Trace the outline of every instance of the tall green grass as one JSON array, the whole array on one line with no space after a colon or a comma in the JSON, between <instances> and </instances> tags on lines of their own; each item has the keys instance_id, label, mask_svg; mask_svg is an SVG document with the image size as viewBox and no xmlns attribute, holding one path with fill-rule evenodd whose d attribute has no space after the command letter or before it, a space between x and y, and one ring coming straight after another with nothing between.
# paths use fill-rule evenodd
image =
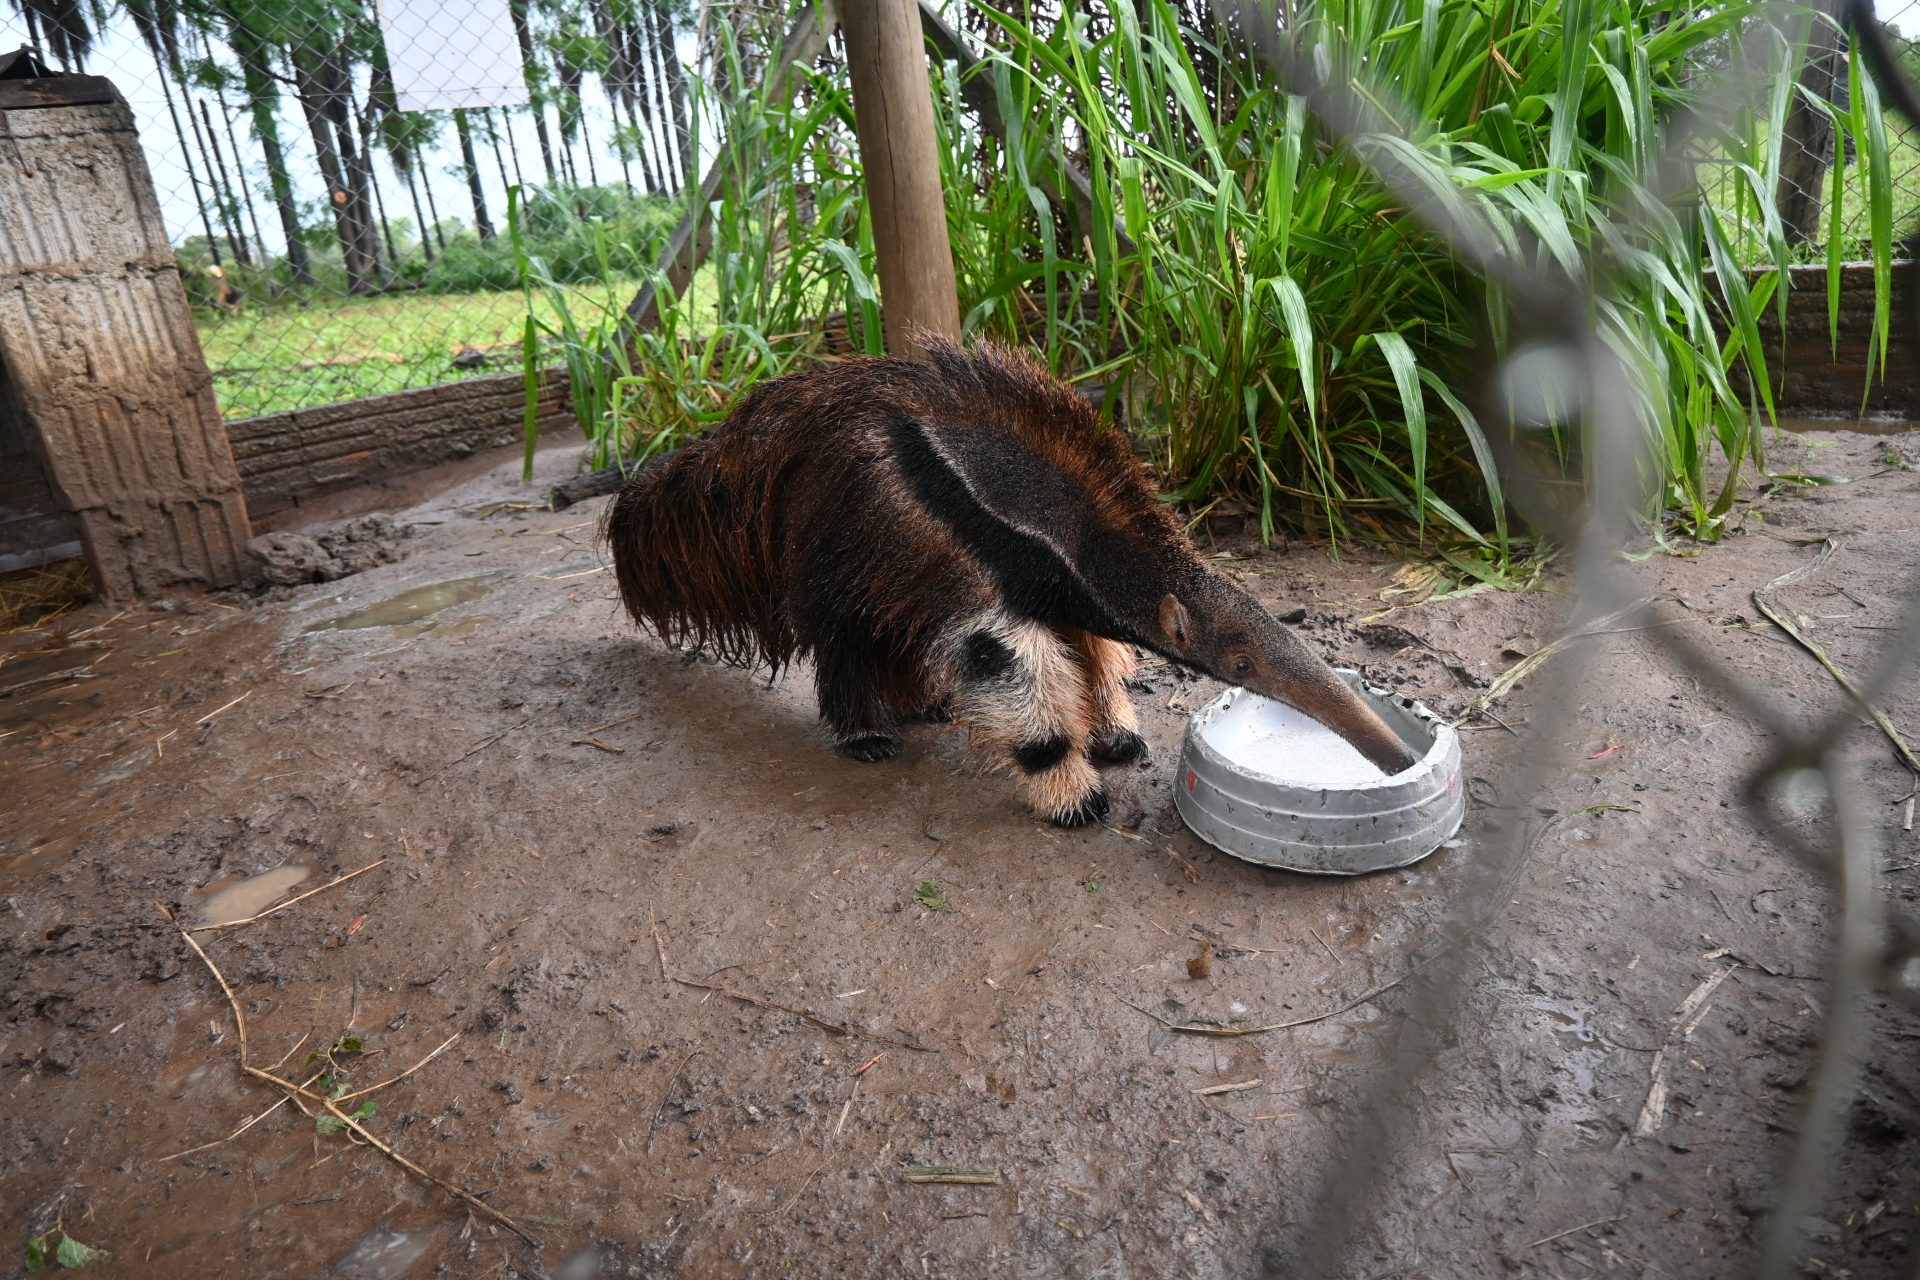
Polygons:
<instances>
[{"instance_id":1,"label":"tall green grass","mask_svg":"<svg viewBox=\"0 0 1920 1280\"><path fill-rule=\"evenodd\" d=\"M1501 466L1508 453L1477 418L1485 338L1502 350L1534 335L1507 333L1508 303L1402 210L1365 161L1382 157L1490 228L1524 272L1587 281L1597 259L1616 269L1589 301L1589 318L1647 386L1638 406L1661 494L1695 534L1712 536L1734 492L1710 481L1716 451L1737 471L1760 443L1753 420L1773 413L1757 322L1777 280L1744 276L1726 246L1735 234L1787 261L1771 201L1779 161L1764 126L1714 134L1712 160L1747 179L1734 201L1649 207L1639 183L1670 120L1699 101L1713 79L1699 72L1765 12L1759 5L1730 5L1697 22L1669 22L1670 9L1639 0L1316 0L1300 7L1286 38L1304 62L1374 98L1382 124L1359 138L1331 138L1261 60L1181 29L1166 2L1107 6L1108 30L1066 21L1047 27L988 11L1001 35L992 71L999 100L1024 115L1023 137L1083 137L1096 204L1072 255L1043 224L1012 254L995 245L986 258L1023 257L1066 285L1049 296L1045 330L1013 325L1013 336L1043 336L1052 351L1088 360L1077 372L1120 383L1153 429L1162 468L1188 499L1226 490L1257 499L1261 512L1333 534L1393 532L1384 516L1505 558L1512 543ZM1871 85L1855 79L1855 111L1837 120L1855 139L1861 172L1886 172ZM1794 88L1787 74L1745 96L1776 120ZM1030 144L1024 157L1009 145L1001 171L1015 178L1048 160ZM1579 441L1562 438L1552 459L1577 474ZM991 302L994 317L1038 314L1009 297ZM1765 32L1738 45L1788 58ZM1629 212L1648 225L1629 238L1615 228ZM1106 230L1118 224L1137 246L1125 252ZM1095 315L1078 302L1088 290L1101 300Z\"/></svg>"},{"instance_id":2,"label":"tall green grass","mask_svg":"<svg viewBox=\"0 0 1920 1280\"><path fill-rule=\"evenodd\" d=\"M1260 58L1211 31L1185 30L1166 0L1069 6L1065 19L985 8L987 61L979 70L1007 126L1004 141L982 133L952 66L937 70L934 90L951 236L968 331L1034 345L1060 375L1103 389L1179 498L1239 497L1274 525L1464 548L1502 572L1524 536L1510 517L1512 443L1482 419L1488 358L1539 335L1509 332L1509 302L1404 209L1367 163L1384 159L1488 227L1520 270L1586 283L1588 317L1642 382L1637 401L1652 489L1692 535L1714 537L1773 407L1759 329L1768 305L1784 305L1773 270L1751 277L1741 266L1790 260L1770 201L1780 157L1769 144L1795 85L1739 66L1755 115L1706 136L1716 198L1650 202L1639 183L1670 121L1700 101L1736 35L1760 29L1773 6L1737 2L1690 22L1651 0L1305 0L1282 36L1320 74L1372 98L1381 123L1363 137L1333 138ZM656 449L714 419L733 392L818 355L819 316L841 308L861 350L879 344L872 260L844 73L813 75L792 107L774 108L729 44L728 93L702 90L722 121L731 183L716 207L714 298L721 324L696 341L691 298L673 299L597 429L611 457ZM1873 250L1883 270L1890 238L1885 139L1871 85L1856 75L1850 102L1832 112L1870 199ZM1563 423L1528 464L1577 481L1584 441ZM1091 201L1062 211L1047 193L1068 191L1067 156L1089 173ZM1736 48L1778 52L1782 37L1761 29Z\"/></svg>"},{"instance_id":3,"label":"tall green grass","mask_svg":"<svg viewBox=\"0 0 1920 1280\"><path fill-rule=\"evenodd\" d=\"M722 420L738 394L754 383L817 360L827 343L821 317L839 309L854 350L872 355L883 350L872 240L858 167L851 159L852 106L846 85L808 71L790 102L782 102L756 68L748 65L740 33L722 27L718 38L727 93L704 81L695 81L696 120L716 120L726 196L702 213L711 219L712 245L707 264L686 289L676 291L656 265L663 236L652 240L637 279L656 291L657 322L637 332L623 320L628 295L583 295L525 232L518 198L510 201L510 227L527 313L523 352L530 397L542 362L557 350L567 376L572 403L589 436L588 466L633 465ZM632 249L616 225L590 226L591 254L606 262ZM530 475L535 426L531 407L527 416L527 468ZM589 270L575 279L607 280L606 270Z\"/></svg>"}]
</instances>

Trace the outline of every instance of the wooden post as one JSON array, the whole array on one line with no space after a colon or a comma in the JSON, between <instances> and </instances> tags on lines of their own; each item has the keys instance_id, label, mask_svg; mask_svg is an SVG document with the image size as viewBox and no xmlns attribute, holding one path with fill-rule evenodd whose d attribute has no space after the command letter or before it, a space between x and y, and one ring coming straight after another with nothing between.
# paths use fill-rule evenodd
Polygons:
<instances>
[{"instance_id":1,"label":"wooden post","mask_svg":"<svg viewBox=\"0 0 1920 1280\"><path fill-rule=\"evenodd\" d=\"M887 350L896 355L923 356L906 334L915 325L958 342L961 335L957 291L938 161L925 45L917 0L841 0L841 18L854 97L855 121L875 238Z\"/></svg>"},{"instance_id":2,"label":"wooden post","mask_svg":"<svg viewBox=\"0 0 1920 1280\"><path fill-rule=\"evenodd\" d=\"M11 403L59 501L72 515L102 594L113 600L156 594L178 586L227 586L243 577L248 524L235 464L129 109L107 82L91 77L12 78L21 71L17 58L0 70L0 356Z\"/></svg>"}]
</instances>

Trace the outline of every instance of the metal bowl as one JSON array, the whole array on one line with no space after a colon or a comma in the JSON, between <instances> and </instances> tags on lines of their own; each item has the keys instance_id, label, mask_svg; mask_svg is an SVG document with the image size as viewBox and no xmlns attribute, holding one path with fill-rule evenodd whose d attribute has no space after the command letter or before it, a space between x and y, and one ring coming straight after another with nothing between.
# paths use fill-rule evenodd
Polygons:
<instances>
[{"instance_id":1,"label":"metal bowl","mask_svg":"<svg viewBox=\"0 0 1920 1280\"><path fill-rule=\"evenodd\" d=\"M1416 764L1389 778L1334 733L1290 707L1238 688L1230 689L1189 717L1175 805L1189 828L1217 849L1248 861L1308 873L1350 875L1404 866L1422 859L1454 835L1462 823L1465 805L1458 734L1423 705L1367 685L1356 671L1341 669L1339 673L1421 757Z\"/></svg>"}]
</instances>

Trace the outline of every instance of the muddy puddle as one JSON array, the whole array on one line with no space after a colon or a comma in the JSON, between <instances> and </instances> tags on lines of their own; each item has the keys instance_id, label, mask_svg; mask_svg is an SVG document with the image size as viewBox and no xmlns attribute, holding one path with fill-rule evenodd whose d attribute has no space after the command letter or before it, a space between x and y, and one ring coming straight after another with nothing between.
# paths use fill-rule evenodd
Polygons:
<instances>
[{"instance_id":1,"label":"muddy puddle","mask_svg":"<svg viewBox=\"0 0 1920 1280\"><path fill-rule=\"evenodd\" d=\"M251 918L275 903L286 893L310 877L309 868L288 864L212 890L199 905L196 923L199 927L209 928L233 923Z\"/></svg>"},{"instance_id":2,"label":"muddy puddle","mask_svg":"<svg viewBox=\"0 0 1920 1280\"><path fill-rule=\"evenodd\" d=\"M419 627L413 626L447 609L480 599L511 574L497 572L428 584L405 590L361 608L303 627L305 633L388 627L401 627L413 634L421 634L436 624ZM482 620L475 618L463 620L476 626Z\"/></svg>"}]
</instances>

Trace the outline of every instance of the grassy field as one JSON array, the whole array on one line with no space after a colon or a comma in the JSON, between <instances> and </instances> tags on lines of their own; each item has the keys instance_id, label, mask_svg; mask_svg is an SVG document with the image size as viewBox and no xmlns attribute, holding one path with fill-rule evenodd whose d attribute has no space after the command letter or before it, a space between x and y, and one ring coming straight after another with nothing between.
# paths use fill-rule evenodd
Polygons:
<instances>
[{"instance_id":1,"label":"grassy field","mask_svg":"<svg viewBox=\"0 0 1920 1280\"><path fill-rule=\"evenodd\" d=\"M446 295L407 293L364 298L330 298L260 307L247 305L238 317L219 312L198 313L198 329L224 418L242 418L438 384L465 377L516 371L520 366L520 343L526 303L518 290ZM612 297L625 298L626 287L582 288L570 305L579 310L598 310ZM454 361L465 350L477 351L484 361Z\"/></svg>"},{"instance_id":2,"label":"grassy field","mask_svg":"<svg viewBox=\"0 0 1920 1280\"><path fill-rule=\"evenodd\" d=\"M1920 130L1889 116L1886 125L1889 159L1891 225L1895 240L1912 233L1920 214ZM1862 260L1870 256L1871 232L1869 195L1866 180L1857 164L1849 164L1843 176L1840 238L1843 260ZM1769 265L1772 255L1758 227L1749 221L1743 229L1729 233L1737 258L1751 266ZM1701 176L1713 205L1726 217L1737 207L1735 178L1726 170L1703 169ZM1821 233L1813 243L1801 247L1793 255L1796 261L1815 262L1825 259L1832 171L1822 179Z\"/></svg>"}]
</instances>

